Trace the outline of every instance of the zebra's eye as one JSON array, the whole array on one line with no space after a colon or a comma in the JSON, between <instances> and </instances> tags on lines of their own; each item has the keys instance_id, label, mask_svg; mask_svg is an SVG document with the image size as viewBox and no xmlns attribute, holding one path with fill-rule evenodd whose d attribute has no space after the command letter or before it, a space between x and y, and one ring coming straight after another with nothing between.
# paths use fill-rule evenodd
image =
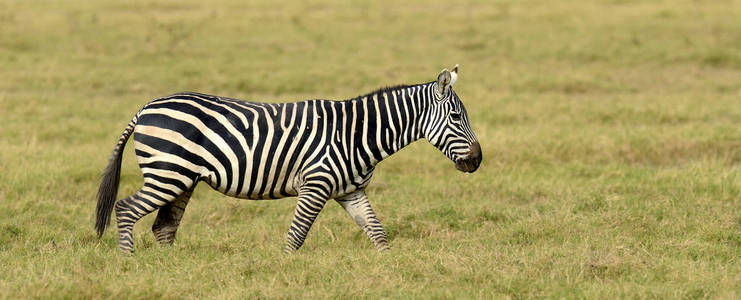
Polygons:
<instances>
[{"instance_id":1,"label":"zebra's eye","mask_svg":"<svg viewBox=\"0 0 741 300\"><path fill-rule=\"evenodd\" d=\"M461 120L461 116L460 113L455 112L451 112L450 115L451 118L455 121L459 121Z\"/></svg>"}]
</instances>

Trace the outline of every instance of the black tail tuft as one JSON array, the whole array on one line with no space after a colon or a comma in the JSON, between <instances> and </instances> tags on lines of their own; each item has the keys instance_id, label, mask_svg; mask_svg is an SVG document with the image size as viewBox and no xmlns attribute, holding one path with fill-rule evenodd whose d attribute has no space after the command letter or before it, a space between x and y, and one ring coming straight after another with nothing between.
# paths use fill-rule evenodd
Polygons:
<instances>
[{"instance_id":1,"label":"black tail tuft","mask_svg":"<svg viewBox=\"0 0 741 300\"><path fill-rule=\"evenodd\" d=\"M138 113L131 121L123 133L114 151L102 176L102 181L97 194L96 223L95 228L100 239L109 223L114 204L115 204L119 185L120 176L123 152L126 142L133 131L138 119Z\"/></svg>"},{"instance_id":2,"label":"black tail tuft","mask_svg":"<svg viewBox=\"0 0 741 300\"><path fill-rule=\"evenodd\" d=\"M117 195L119 183L122 158L122 153L118 152L111 157L102 177L102 181L97 194L97 215L95 227L99 238L101 237L109 223L110 218Z\"/></svg>"}]
</instances>

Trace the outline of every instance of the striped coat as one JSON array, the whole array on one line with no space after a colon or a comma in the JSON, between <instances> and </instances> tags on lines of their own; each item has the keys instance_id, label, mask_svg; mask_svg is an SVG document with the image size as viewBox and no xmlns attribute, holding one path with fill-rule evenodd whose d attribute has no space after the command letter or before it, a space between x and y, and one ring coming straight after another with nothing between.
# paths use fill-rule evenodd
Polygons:
<instances>
[{"instance_id":1,"label":"striped coat","mask_svg":"<svg viewBox=\"0 0 741 300\"><path fill-rule=\"evenodd\" d=\"M335 199L364 230L378 249L389 249L385 234L369 203L364 191L378 162L418 139L425 138L442 151L463 171L474 172L481 161L481 151L462 104L451 88L458 74L456 67L452 72L444 70L435 81L423 84L386 88L345 101L311 100L289 103L258 103L196 93L179 93L151 101L135 115L121 136L106 170L99 190L96 227L100 236L104 231L115 205L119 234L119 247L127 253L133 250L132 227L142 216L160 209L152 230L161 244L172 244L181 218L196 184L202 180L223 194L244 199L276 199L298 195L298 203L289 231L285 250L289 252L300 248L315 218L329 199ZM144 186L133 195L116 202L122 149L133 134L136 154L144 179Z\"/></svg>"}]
</instances>

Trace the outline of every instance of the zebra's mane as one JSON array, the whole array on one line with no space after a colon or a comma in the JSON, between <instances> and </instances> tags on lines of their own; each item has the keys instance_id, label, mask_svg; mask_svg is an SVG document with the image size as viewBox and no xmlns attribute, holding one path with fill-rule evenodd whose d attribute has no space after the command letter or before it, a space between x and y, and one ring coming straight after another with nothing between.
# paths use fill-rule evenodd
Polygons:
<instances>
[{"instance_id":1,"label":"zebra's mane","mask_svg":"<svg viewBox=\"0 0 741 300\"><path fill-rule=\"evenodd\" d=\"M410 85L406 84L401 84L382 87L372 91L372 92L360 95L350 99L357 99L383 93L390 92L398 90L427 84L428 83L424 83L420 84L414 84Z\"/></svg>"},{"instance_id":2,"label":"zebra's mane","mask_svg":"<svg viewBox=\"0 0 741 300\"><path fill-rule=\"evenodd\" d=\"M395 85L382 87L373 91L370 93L366 94L366 95L370 95L388 92L389 91L393 91L410 87L412 85L402 84L397 84L399 85Z\"/></svg>"}]
</instances>

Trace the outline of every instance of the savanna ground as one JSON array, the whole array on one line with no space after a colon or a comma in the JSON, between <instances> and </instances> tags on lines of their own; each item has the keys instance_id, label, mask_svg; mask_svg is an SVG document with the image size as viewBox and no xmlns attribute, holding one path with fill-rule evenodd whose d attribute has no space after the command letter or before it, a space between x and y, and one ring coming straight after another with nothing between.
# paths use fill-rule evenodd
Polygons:
<instances>
[{"instance_id":1,"label":"savanna ground","mask_svg":"<svg viewBox=\"0 0 741 300\"><path fill-rule=\"evenodd\" d=\"M741 3L735 1L483 1L327 2L280 4L274 1L119 1L0 1L0 298L100 298L386 297L395 298L741 298ZM112 228L98 241L93 230L95 199L100 174L120 134L132 115L152 98L186 90L261 101L287 101L311 98L344 99L387 85L432 81L442 67L461 66L456 90L466 104L485 159L478 173L462 174L433 147L421 140L380 164L368 194L389 235L392 251L379 254L338 204L328 202L300 251L292 256L281 253L296 200L246 201L227 198L202 185L196 190L173 247L159 247L150 232L153 214L139 222L135 232L136 254L120 255ZM126 150L119 198L140 188L141 176L130 147Z\"/></svg>"}]
</instances>

